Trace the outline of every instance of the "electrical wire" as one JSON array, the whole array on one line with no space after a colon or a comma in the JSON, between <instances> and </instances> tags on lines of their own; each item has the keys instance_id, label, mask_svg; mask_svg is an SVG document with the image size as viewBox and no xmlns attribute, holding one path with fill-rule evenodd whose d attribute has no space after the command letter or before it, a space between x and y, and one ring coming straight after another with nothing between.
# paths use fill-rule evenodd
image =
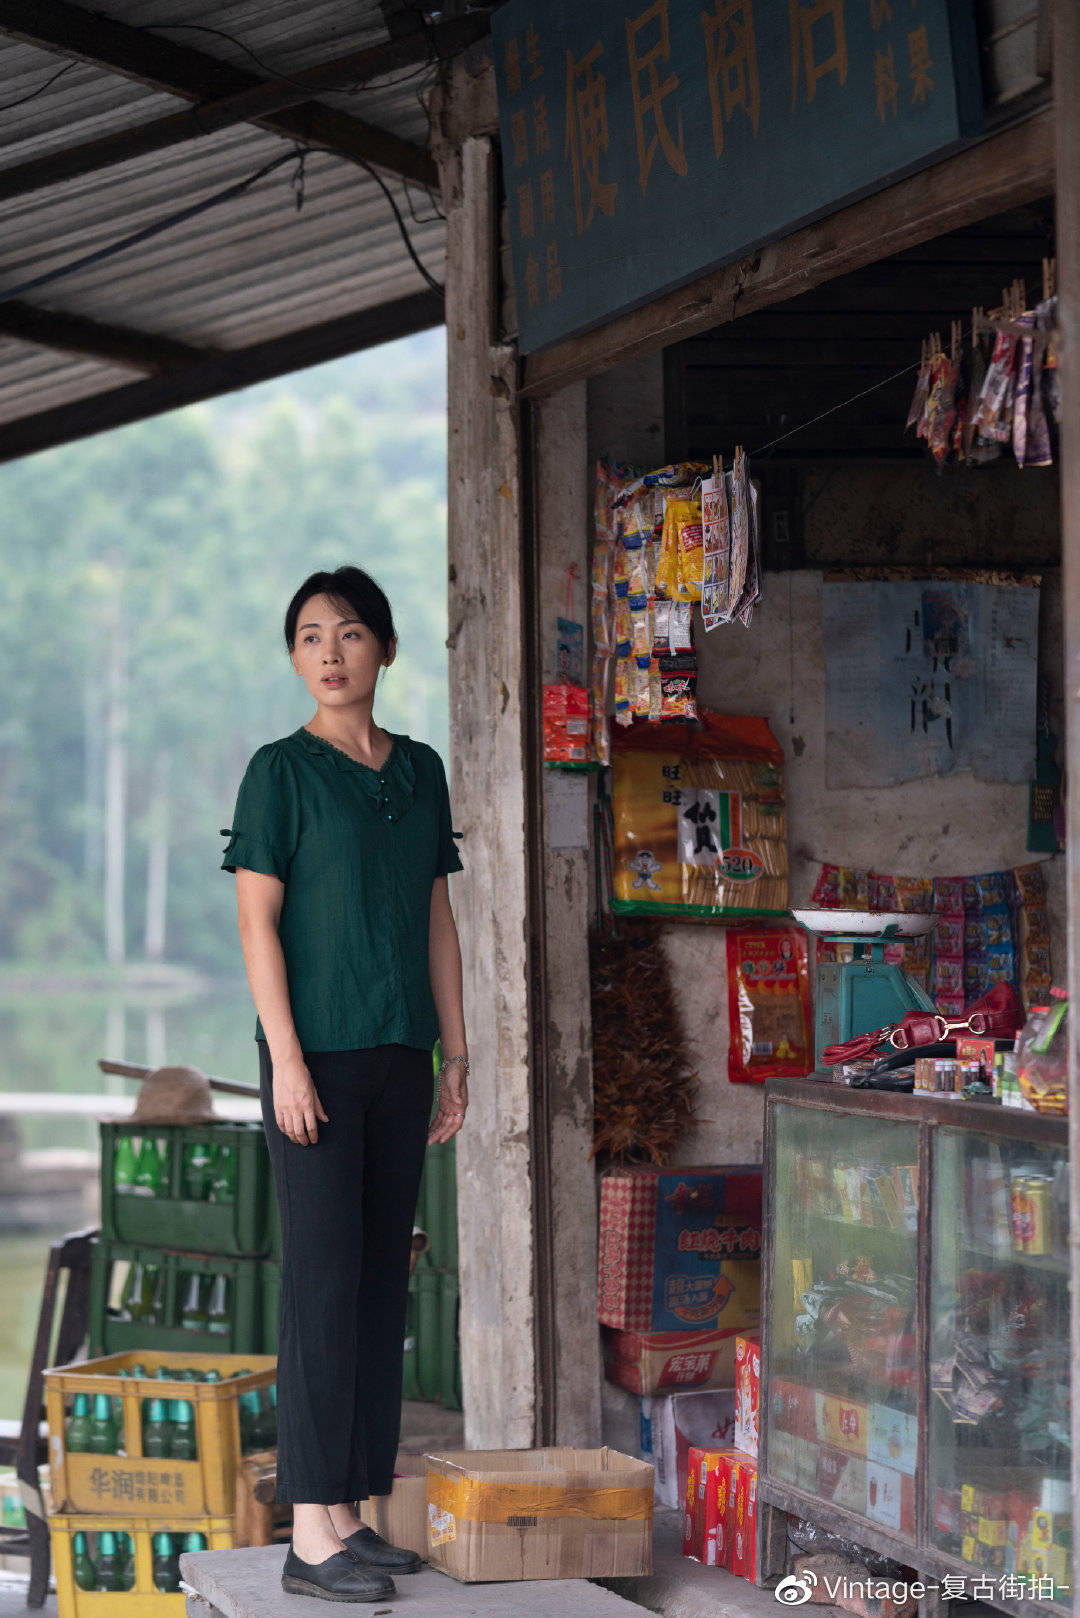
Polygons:
<instances>
[{"instance_id":1,"label":"electrical wire","mask_svg":"<svg viewBox=\"0 0 1080 1618\"><path fill-rule=\"evenodd\" d=\"M273 68L242 40L220 28L193 22L161 22L150 25L139 25L148 33L183 31L193 31L211 35L227 42L246 54L250 59L270 80L288 85L302 92L310 99L324 94L354 95L364 93L376 93L395 88L427 73L432 65L430 60L408 69L396 78L379 83L356 83L339 87L316 87ZM438 53L429 38L429 44L438 60ZM220 65L226 68L229 64L222 60Z\"/></svg>"},{"instance_id":2,"label":"electrical wire","mask_svg":"<svg viewBox=\"0 0 1080 1618\"><path fill-rule=\"evenodd\" d=\"M260 180L285 164L297 162L302 154L301 149L293 149L278 156L242 180L173 214L164 217L103 247L28 280L14 287L0 290L0 303L19 298L30 292L78 271L107 260L130 248L155 237L175 226L187 222L221 203L237 198Z\"/></svg>"},{"instance_id":3,"label":"electrical wire","mask_svg":"<svg viewBox=\"0 0 1080 1618\"><path fill-rule=\"evenodd\" d=\"M840 402L810 419L801 423L768 443L746 452L756 458L761 456L793 436L827 419L852 404L920 369L922 361L918 361L899 371L895 372L856 394Z\"/></svg>"},{"instance_id":4,"label":"electrical wire","mask_svg":"<svg viewBox=\"0 0 1080 1618\"><path fill-rule=\"evenodd\" d=\"M82 64L76 60L68 63L55 72L33 91L21 97L4 104L0 104L0 113L6 112L32 101L44 93L58 80L66 74Z\"/></svg>"},{"instance_id":5,"label":"electrical wire","mask_svg":"<svg viewBox=\"0 0 1080 1618\"><path fill-rule=\"evenodd\" d=\"M391 208L405 247L417 270L432 290L441 295L445 295L445 287L432 276L420 258L410 236L403 216L388 186L380 174L361 157L350 155L345 158L363 169L381 188ZM311 151L326 151L326 148L310 147ZM330 156L341 157L346 154L327 152Z\"/></svg>"}]
</instances>

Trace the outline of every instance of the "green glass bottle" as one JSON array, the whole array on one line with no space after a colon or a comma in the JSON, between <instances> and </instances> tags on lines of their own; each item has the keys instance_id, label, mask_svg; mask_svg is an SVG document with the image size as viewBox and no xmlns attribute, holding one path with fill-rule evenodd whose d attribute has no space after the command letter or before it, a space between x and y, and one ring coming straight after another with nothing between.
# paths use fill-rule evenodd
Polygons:
<instances>
[{"instance_id":1,"label":"green glass bottle","mask_svg":"<svg viewBox=\"0 0 1080 1618\"><path fill-rule=\"evenodd\" d=\"M135 1581L134 1543L132 1537L126 1532L118 1531L116 1534L118 1563L120 1571L121 1587L125 1591L133 1588Z\"/></svg>"},{"instance_id":2,"label":"green glass bottle","mask_svg":"<svg viewBox=\"0 0 1080 1618\"><path fill-rule=\"evenodd\" d=\"M248 1390L241 1394L239 1400L239 1416L242 1452L247 1453L260 1447L260 1411L258 1390Z\"/></svg>"},{"instance_id":3,"label":"green glass bottle","mask_svg":"<svg viewBox=\"0 0 1080 1618\"><path fill-rule=\"evenodd\" d=\"M159 1196L161 1184L161 1162L156 1141L153 1137L143 1137L137 1161L134 1189L136 1195L149 1198Z\"/></svg>"},{"instance_id":4,"label":"green glass bottle","mask_svg":"<svg viewBox=\"0 0 1080 1618\"><path fill-rule=\"evenodd\" d=\"M164 1593L178 1593L180 1584L179 1557L180 1551L173 1535L160 1531L153 1536L152 1547L152 1578L156 1589Z\"/></svg>"},{"instance_id":5,"label":"green glass bottle","mask_svg":"<svg viewBox=\"0 0 1080 1618\"><path fill-rule=\"evenodd\" d=\"M102 1455L116 1454L119 1440L119 1432L111 1397L106 1394L94 1394L88 1433L87 1452Z\"/></svg>"},{"instance_id":6,"label":"green glass bottle","mask_svg":"<svg viewBox=\"0 0 1080 1618\"><path fill-rule=\"evenodd\" d=\"M194 1406L191 1401L185 1399L173 1401L171 1412L170 1457L175 1460L189 1460L193 1461L197 1459L197 1447Z\"/></svg>"},{"instance_id":7,"label":"green glass bottle","mask_svg":"<svg viewBox=\"0 0 1080 1618\"><path fill-rule=\"evenodd\" d=\"M90 1396L85 1393L77 1393L74 1397L72 1414L67 1424L66 1435L67 1450L72 1453L83 1453L90 1452L90 1429L91 1419Z\"/></svg>"},{"instance_id":8,"label":"green glass bottle","mask_svg":"<svg viewBox=\"0 0 1080 1618\"><path fill-rule=\"evenodd\" d=\"M144 1457L155 1459L169 1458L171 1452L170 1448L171 1430L167 1412L168 1401L158 1398L151 1398L148 1402L148 1407L143 1425L142 1445Z\"/></svg>"},{"instance_id":9,"label":"green glass bottle","mask_svg":"<svg viewBox=\"0 0 1080 1618\"><path fill-rule=\"evenodd\" d=\"M165 1296L165 1272L160 1266L147 1264L145 1268L146 1284L145 1292L146 1300L146 1311L143 1317L144 1323L148 1325L160 1325L164 1323L163 1317Z\"/></svg>"},{"instance_id":10,"label":"green glass bottle","mask_svg":"<svg viewBox=\"0 0 1080 1618\"><path fill-rule=\"evenodd\" d=\"M117 1592L123 1589L123 1575L116 1543L116 1535L110 1531L102 1531L98 1536L98 1557L96 1573L96 1590L101 1591Z\"/></svg>"},{"instance_id":11,"label":"green glass bottle","mask_svg":"<svg viewBox=\"0 0 1080 1618\"><path fill-rule=\"evenodd\" d=\"M222 1381L221 1372L214 1368L210 1368L204 1374L203 1380L207 1383L218 1383Z\"/></svg>"},{"instance_id":12,"label":"green glass bottle","mask_svg":"<svg viewBox=\"0 0 1080 1618\"><path fill-rule=\"evenodd\" d=\"M223 1144L217 1147L214 1157L214 1164L211 1191L212 1200L216 1203L234 1203L236 1194L236 1159L233 1147Z\"/></svg>"},{"instance_id":13,"label":"green glass bottle","mask_svg":"<svg viewBox=\"0 0 1080 1618\"><path fill-rule=\"evenodd\" d=\"M122 1299L123 1319L139 1322L147 1322L153 1308L153 1285L149 1270L141 1261L136 1259L131 1264Z\"/></svg>"},{"instance_id":14,"label":"green glass bottle","mask_svg":"<svg viewBox=\"0 0 1080 1618\"><path fill-rule=\"evenodd\" d=\"M200 1532L190 1532L184 1535L182 1548L184 1552L193 1552L206 1550L208 1546L206 1536Z\"/></svg>"},{"instance_id":15,"label":"green glass bottle","mask_svg":"<svg viewBox=\"0 0 1080 1618\"><path fill-rule=\"evenodd\" d=\"M209 1197L213 1172L213 1161L210 1145L203 1141L196 1141L187 1146L184 1153L183 1184L183 1195L190 1200L204 1201Z\"/></svg>"},{"instance_id":16,"label":"green glass bottle","mask_svg":"<svg viewBox=\"0 0 1080 1618\"><path fill-rule=\"evenodd\" d=\"M204 1278L196 1272L191 1272L189 1277L180 1319L181 1328L192 1331L206 1332L208 1328L208 1319L207 1308L204 1296Z\"/></svg>"},{"instance_id":17,"label":"green glass bottle","mask_svg":"<svg viewBox=\"0 0 1080 1618\"><path fill-rule=\"evenodd\" d=\"M74 1534L72 1544L73 1572L74 1582L79 1589L90 1591L95 1590L97 1583L97 1570L89 1552L87 1536L85 1532L79 1531Z\"/></svg>"},{"instance_id":18,"label":"green glass bottle","mask_svg":"<svg viewBox=\"0 0 1080 1618\"><path fill-rule=\"evenodd\" d=\"M262 1450L276 1447L276 1431L277 1427L276 1410L270 1403L268 1389L259 1390L259 1413L257 1425L257 1447Z\"/></svg>"},{"instance_id":19,"label":"green glass bottle","mask_svg":"<svg viewBox=\"0 0 1080 1618\"><path fill-rule=\"evenodd\" d=\"M213 1279L207 1311L207 1327L211 1334L228 1337L231 1327L229 1284L228 1277L218 1273Z\"/></svg>"},{"instance_id":20,"label":"green glass bottle","mask_svg":"<svg viewBox=\"0 0 1080 1618\"><path fill-rule=\"evenodd\" d=\"M113 1182L115 1194L133 1194L137 1169L133 1138L128 1134L120 1134L116 1139L113 1162Z\"/></svg>"}]
</instances>

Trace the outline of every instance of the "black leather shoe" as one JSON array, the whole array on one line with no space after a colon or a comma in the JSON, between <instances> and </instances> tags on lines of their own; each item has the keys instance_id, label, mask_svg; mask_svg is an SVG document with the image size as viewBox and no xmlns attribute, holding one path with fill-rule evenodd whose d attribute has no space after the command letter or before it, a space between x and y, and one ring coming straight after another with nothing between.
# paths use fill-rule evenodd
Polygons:
<instances>
[{"instance_id":1,"label":"black leather shoe","mask_svg":"<svg viewBox=\"0 0 1080 1618\"><path fill-rule=\"evenodd\" d=\"M395 1595L395 1586L389 1574L380 1570L360 1566L353 1556L340 1551L316 1564L306 1563L297 1556L290 1542L283 1569L281 1583L284 1591L339 1602L375 1602Z\"/></svg>"},{"instance_id":2,"label":"black leather shoe","mask_svg":"<svg viewBox=\"0 0 1080 1618\"><path fill-rule=\"evenodd\" d=\"M359 1565L395 1574L415 1573L421 1570L424 1564L422 1559L416 1552L392 1546L367 1525L342 1539L346 1549Z\"/></svg>"}]
</instances>

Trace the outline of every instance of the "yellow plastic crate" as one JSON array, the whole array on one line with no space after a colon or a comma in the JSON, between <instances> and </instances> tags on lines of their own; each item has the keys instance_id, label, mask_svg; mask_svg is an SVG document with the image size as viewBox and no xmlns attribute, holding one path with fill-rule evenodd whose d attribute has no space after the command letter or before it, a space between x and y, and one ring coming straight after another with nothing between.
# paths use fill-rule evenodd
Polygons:
<instances>
[{"instance_id":1,"label":"yellow plastic crate","mask_svg":"<svg viewBox=\"0 0 1080 1618\"><path fill-rule=\"evenodd\" d=\"M61 1511L95 1513L135 1513L148 1518L231 1517L234 1511L236 1472L241 1456L239 1397L244 1392L268 1386L276 1381L276 1358L264 1355L227 1355L147 1351L117 1354L45 1371L50 1466L54 1499ZM124 1454L106 1455L67 1452L66 1422L75 1393L105 1394L122 1399ZM143 1399L188 1400L194 1407L198 1459L191 1461L145 1458L142 1451L142 1403ZM214 1383L156 1379L156 1367L218 1371L224 1380ZM141 1362L150 1374L144 1378L116 1374ZM234 1371L250 1368L250 1374L235 1378Z\"/></svg>"},{"instance_id":2,"label":"yellow plastic crate","mask_svg":"<svg viewBox=\"0 0 1080 1618\"><path fill-rule=\"evenodd\" d=\"M149 1518L145 1516L124 1517L110 1514L62 1515L51 1516L49 1523L60 1618L184 1618L186 1598L183 1593L166 1593L156 1590L152 1577L153 1535L158 1532L201 1533L206 1537L208 1550L228 1549L234 1546L234 1524L231 1516ZM78 1531L90 1535L102 1532L122 1532L131 1536L134 1544L135 1582L130 1591L84 1591L75 1584L73 1565L73 1537Z\"/></svg>"}]
</instances>

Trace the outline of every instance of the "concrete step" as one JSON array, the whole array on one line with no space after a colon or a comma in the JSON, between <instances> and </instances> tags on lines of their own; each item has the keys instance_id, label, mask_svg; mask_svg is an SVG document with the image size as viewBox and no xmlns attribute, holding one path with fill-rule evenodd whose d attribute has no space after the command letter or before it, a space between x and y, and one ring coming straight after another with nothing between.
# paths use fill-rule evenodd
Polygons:
<instances>
[{"instance_id":1,"label":"concrete step","mask_svg":"<svg viewBox=\"0 0 1080 1618\"><path fill-rule=\"evenodd\" d=\"M700 1564L682 1556L683 1512L657 1506L654 1517L653 1552L654 1572L650 1577L604 1581L604 1586L663 1618L776 1618L781 1610L772 1590L755 1586L725 1570ZM814 1618L834 1618L834 1608L813 1606Z\"/></svg>"},{"instance_id":2,"label":"concrete step","mask_svg":"<svg viewBox=\"0 0 1080 1618\"><path fill-rule=\"evenodd\" d=\"M422 1572L397 1579L397 1594L390 1601L356 1605L357 1614L391 1615L395 1618L641 1618L641 1607L615 1593L583 1580L560 1580L466 1585L427 1567ZM285 1594L279 1582L286 1548L275 1546L226 1551L187 1553L181 1557L181 1576L192 1592L187 1598L187 1618L316 1618L330 1606L310 1597Z\"/></svg>"}]
</instances>

